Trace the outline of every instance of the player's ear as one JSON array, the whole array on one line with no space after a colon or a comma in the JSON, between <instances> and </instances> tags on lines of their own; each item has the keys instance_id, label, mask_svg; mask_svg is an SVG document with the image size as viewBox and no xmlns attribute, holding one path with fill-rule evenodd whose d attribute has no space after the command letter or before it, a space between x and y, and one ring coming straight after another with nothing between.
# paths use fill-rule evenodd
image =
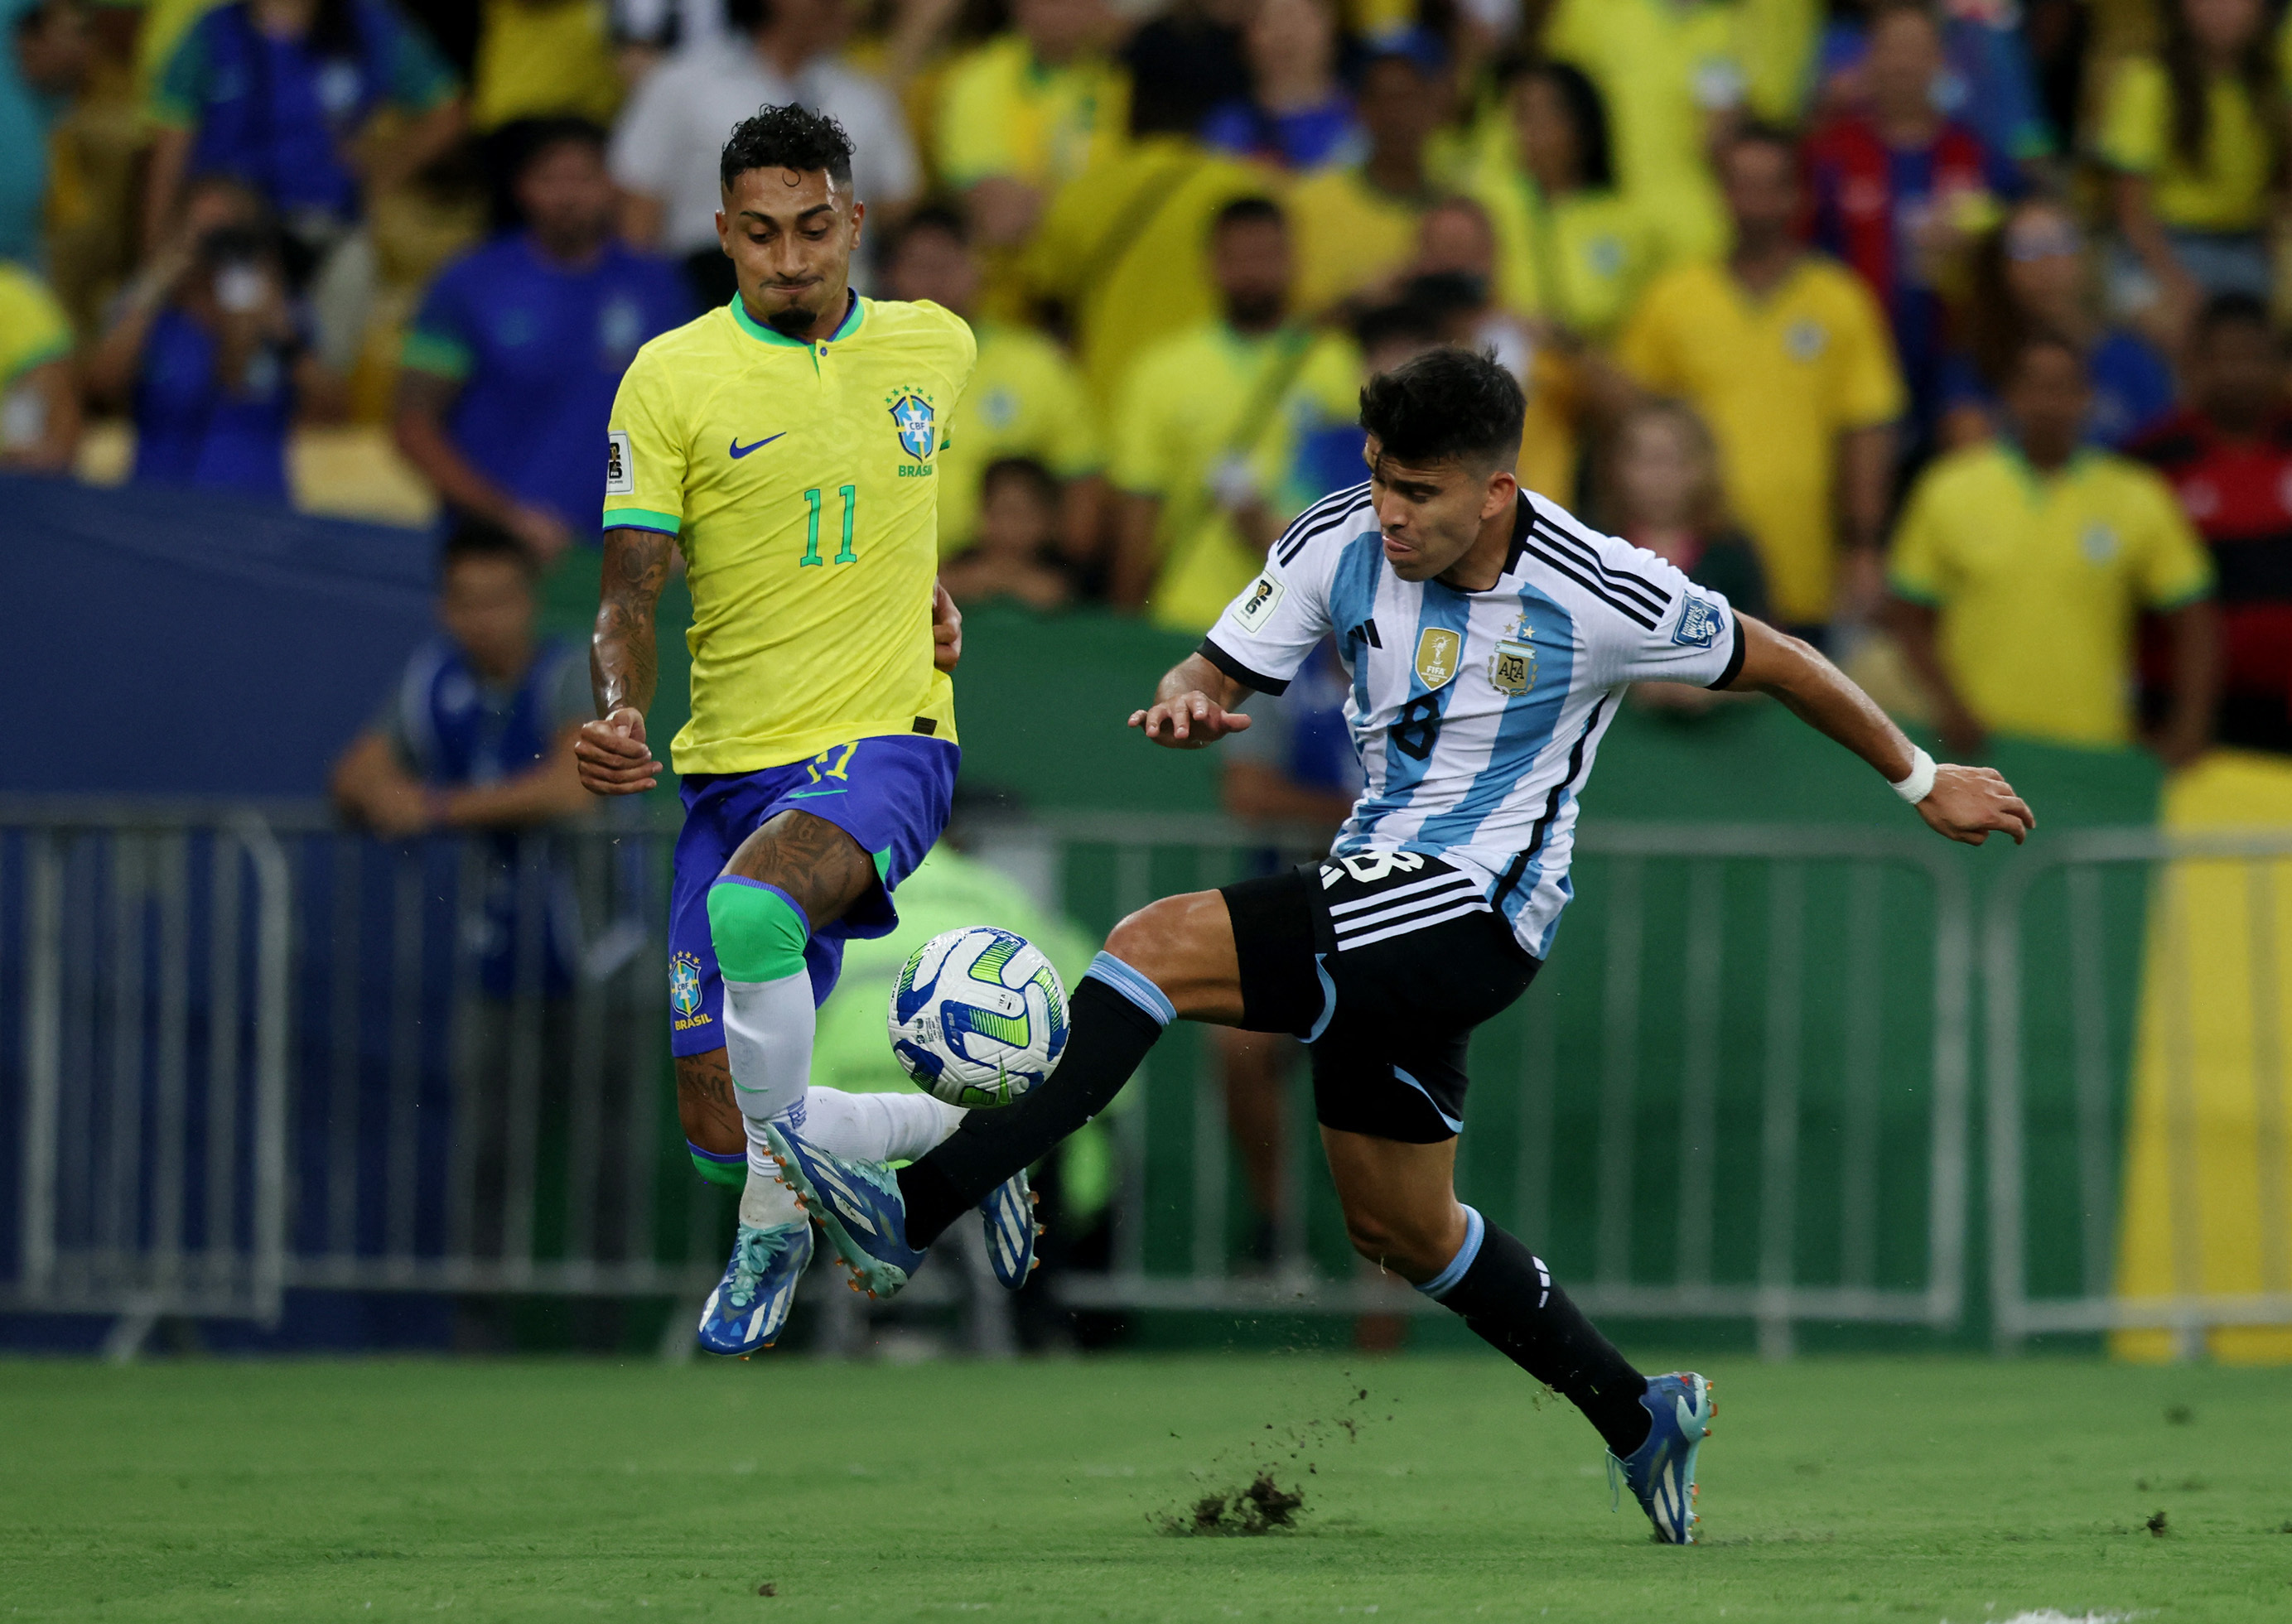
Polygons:
<instances>
[{"instance_id":1,"label":"player's ear","mask_svg":"<svg viewBox=\"0 0 2292 1624\"><path fill-rule=\"evenodd\" d=\"M867 206L864 202L855 200L851 206L851 241L855 248L860 240L862 226L867 212Z\"/></svg>"},{"instance_id":2,"label":"player's ear","mask_svg":"<svg viewBox=\"0 0 2292 1624\"><path fill-rule=\"evenodd\" d=\"M1520 486L1516 473L1511 469L1499 467L1489 475L1484 491L1481 516L1483 519L1491 519L1512 507L1516 502Z\"/></svg>"}]
</instances>

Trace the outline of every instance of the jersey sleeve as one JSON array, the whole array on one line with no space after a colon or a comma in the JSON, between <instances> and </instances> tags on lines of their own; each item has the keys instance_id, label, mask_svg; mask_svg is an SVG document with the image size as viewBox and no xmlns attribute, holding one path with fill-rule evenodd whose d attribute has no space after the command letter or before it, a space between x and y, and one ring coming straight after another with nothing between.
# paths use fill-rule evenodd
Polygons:
<instances>
[{"instance_id":1,"label":"jersey sleeve","mask_svg":"<svg viewBox=\"0 0 2292 1624\"><path fill-rule=\"evenodd\" d=\"M1896 421L1907 408L1908 398L1884 311L1859 281L1844 277L1838 348L1837 420L1844 428L1853 430L1880 427Z\"/></svg>"},{"instance_id":2,"label":"jersey sleeve","mask_svg":"<svg viewBox=\"0 0 2292 1624\"><path fill-rule=\"evenodd\" d=\"M666 365L648 348L633 362L617 391L609 424L602 527L645 528L674 536L683 522L687 445Z\"/></svg>"},{"instance_id":3,"label":"jersey sleeve","mask_svg":"<svg viewBox=\"0 0 2292 1624\"><path fill-rule=\"evenodd\" d=\"M2127 174L2149 175L2161 167L2167 154L2169 99L2167 84L2161 67L2151 59L2135 58L2124 61L2109 84L2094 151L2106 166Z\"/></svg>"},{"instance_id":4,"label":"jersey sleeve","mask_svg":"<svg viewBox=\"0 0 2292 1624\"><path fill-rule=\"evenodd\" d=\"M1941 607L1947 593L1940 517L1941 501L1936 470L1925 476L1914 488L1903 517L1896 529L1887 563L1888 587L1896 597L1931 608Z\"/></svg>"},{"instance_id":5,"label":"jersey sleeve","mask_svg":"<svg viewBox=\"0 0 2292 1624\"><path fill-rule=\"evenodd\" d=\"M460 280L449 269L433 280L402 342L400 359L402 366L459 382L468 379L475 359L468 315L461 293Z\"/></svg>"},{"instance_id":6,"label":"jersey sleeve","mask_svg":"<svg viewBox=\"0 0 2292 1624\"><path fill-rule=\"evenodd\" d=\"M1303 547L1285 565L1279 560L1308 521L1301 519L1271 548L1263 568L1223 610L1198 651L1229 677L1261 693L1279 695L1330 630L1329 587L1340 548L1326 544Z\"/></svg>"},{"instance_id":7,"label":"jersey sleeve","mask_svg":"<svg viewBox=\"0 0 2292 1624\"><path fill-rule=\"evenodd\" d=\"M2215 588L2210 554L2170 491L2159 481L2150 481L2150 501L2134 563L2142 605L2153 611L2169 612L2208 597Z\"/></svg>"},{"instance_id":8,"label":"jersey sleeve","mask_svg":"<svg viewBox=\"0 0 2292 1624\"><path fill-rule=\"evenodd\" d=\"M1600 684L1658 681L1720 688L1732 681L1744 660L1739 625L1732 607L1718 590L1694 583L1667 559L1616 537L1578 527L1571 529L1577 557L1587 544L1597 555L1595 597L1602 606L1589 614L1578 632L1587 647L1592 677Z\"/></svg>"}]
</instances>

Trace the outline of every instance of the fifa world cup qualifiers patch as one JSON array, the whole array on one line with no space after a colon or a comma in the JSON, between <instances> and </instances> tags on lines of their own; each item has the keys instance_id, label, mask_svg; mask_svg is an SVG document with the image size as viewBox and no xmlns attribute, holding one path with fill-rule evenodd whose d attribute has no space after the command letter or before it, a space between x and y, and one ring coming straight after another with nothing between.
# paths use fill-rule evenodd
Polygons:
<instances>
[{"instance_id":1,"label":"fifa world cup qualifiers patch","mask_svg":"<svg viewBox=\"0 0 2292 1624\"><path fill-rule=\"evenodd\" d=\"M1257 636L1285 593L1286 584L1269 572L1258 577L1237 612L1237 618L1240 628L1247 635Z\"/></svg>"},{"instance_id":2,"label":"fifa world cup qualifiers patch","mask_svg":"<svg viewBox=\"0 0 2292 1624\"><path fill-rule=\"evenodd\" d=\"M634 495L636 490L630 437L626 431L612 430L608 433L608 451L605 491L607 495L624 496Z\"/></svg>"},{"instance_id":3,"label":"fifa world cup qualifiers patch","mask_svg":"<svg viewBox=\"0 0 2292 1624\"><path fill-rule=\"evenodd\" d=\"M1457 631L1441 627L1427 627L1421 631L1415 659L1415 671L1427 692L1437 691L1457 675L1463 640Z\"/></svg>"},{"instance_id":4,"label":"fifa world cup qualifiers patch","mask_svg":"<svg viewBox=\"0 0 2292 1624\"><path fill-rule=\"evenodd\" d=\"M1717 604L1691 591L1683 592L1679 617L1671 639L1677 645L1699 648L1709 648L1726 624L1724 615Z\"/></svg>"}]
</instances>

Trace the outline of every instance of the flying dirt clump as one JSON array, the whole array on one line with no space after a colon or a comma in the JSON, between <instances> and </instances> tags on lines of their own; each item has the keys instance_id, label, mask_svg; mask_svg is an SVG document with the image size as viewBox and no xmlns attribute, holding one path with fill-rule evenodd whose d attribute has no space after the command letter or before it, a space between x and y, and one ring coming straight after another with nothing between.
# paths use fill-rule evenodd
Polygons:
<instances>
[{"instance_id":1,"label":"flying dirt clump","mask_svg":"<svg viewBox=\"0 0 2292 1624\"><path fill-rule=\"evenodd\" d=\"M1203 1495L1182 1514L1167 1515L1159 1521L1163 1532L1174 1535L1214 1536L1261 1536L1280 1530L1293 1529L1304 1503L1302 1490L1285 1490L1277 1483L1270 1471L1261 1472L1246 1489Z\"/></svg>"}]
</instances>

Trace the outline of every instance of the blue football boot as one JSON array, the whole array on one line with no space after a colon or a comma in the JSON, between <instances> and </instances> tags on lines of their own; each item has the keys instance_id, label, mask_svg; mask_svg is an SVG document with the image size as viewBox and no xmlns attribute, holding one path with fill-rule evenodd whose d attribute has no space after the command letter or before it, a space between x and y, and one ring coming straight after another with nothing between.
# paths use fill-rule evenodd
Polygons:
<instances>
[{"instance_id":1,"label":"blue football boot","mask_svg":"<svg viewBox=\"0 0 2292 1624\"><path fill-rule=\"evenodd\" d=\"M776 1123L765 1129L770 1152L811 1217L823 1229L852 1277L853 1288L880 1299L895 1296L923 1261L925 1254L905 1242L904 1202L892 1170L884 1163L845 1158L825 1151Z\"/></svg>"},{"instance_id":2,"label":"blue football boot","mask_svg":"<svg viewBox=\"0 0 2292 1624\"><path fill-rule=\"evenodd\" d=\"M1043 1230L1035 1215L1036 1194L1031 1191L1023 1170L992 1192L978 1207L983 1221L989 1258L997 1281L1007 1289L1017 1290L1024 1284L1037 1263L1035 1242Z\"/></svg>"},{"instance_id":3,"label":"blue football boot","mask_svg":"<svg viewBox=\"0 0 2292 1624\"><path fill-rule=\"evenodd\" d=\"M1715 1411L1711 1383L1699 1374L1686 1372L1651 1377L1642 1402L1652 1417L1648 1439L1627 1458L1608 1455L1611 1492L1618 1472L1650 1518L1658 1542L1684 1545L1695 1543L1699 1516L1695 1510L1697 1456Z\"/></svg>"},{"instance_id":4,"label":"blue football boot","mask_svg":"<svg viewBox=\"0 0 2292 1624\"><path fill-rule=\"evenodd\" d=\"M774 1344L784 1326L800 1279L813 1253L810 1223L763 1227L740 1224L725 1275L706 1301L698 1332L700 1346L709 1353L741 1357Z\"/></svg>"}]
</instances>

